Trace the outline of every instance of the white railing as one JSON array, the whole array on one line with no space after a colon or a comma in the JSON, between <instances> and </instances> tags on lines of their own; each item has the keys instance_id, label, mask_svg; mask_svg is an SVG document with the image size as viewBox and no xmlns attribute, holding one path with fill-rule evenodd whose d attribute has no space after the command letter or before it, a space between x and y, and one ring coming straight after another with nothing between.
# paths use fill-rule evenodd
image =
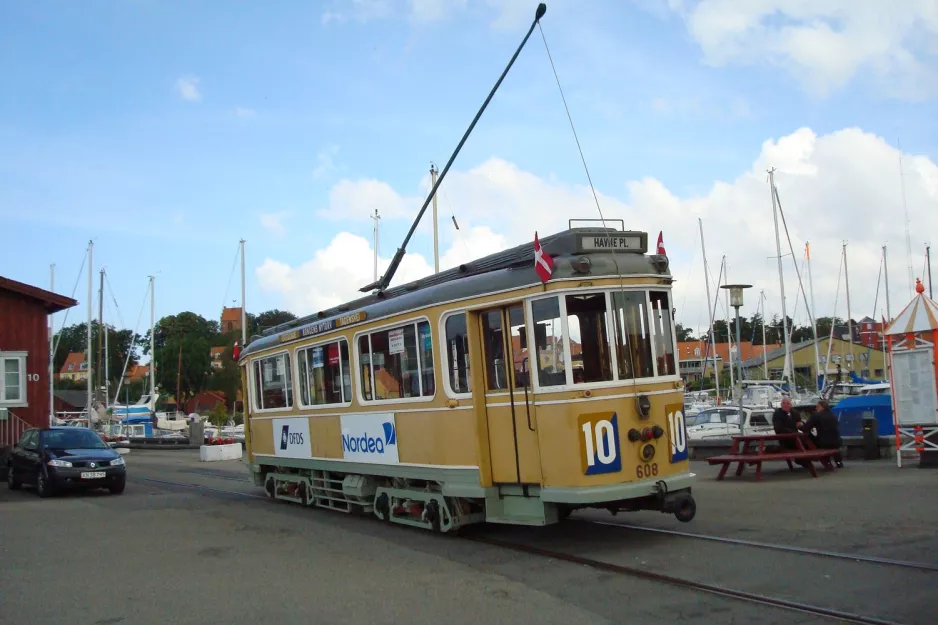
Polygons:
<instances>
[{"instance_id":1,"label":"white railing","mask_svg":"<svg viewBox=\"0 0 938 625\"><path fill-rule=\"evenodd\" d=\"M0 408L0 447L15 445L25 430L31 427L28 423L7 409Z\"/></svg>"}]
</instances>

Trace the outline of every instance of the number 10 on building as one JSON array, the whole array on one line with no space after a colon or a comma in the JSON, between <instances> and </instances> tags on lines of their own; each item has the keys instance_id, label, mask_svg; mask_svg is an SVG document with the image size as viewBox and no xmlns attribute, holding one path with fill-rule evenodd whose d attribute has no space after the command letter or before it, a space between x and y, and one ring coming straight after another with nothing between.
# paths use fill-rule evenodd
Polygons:
<instances>
[{"instance_id":1,"label":"number 10 on building","mask_svg":"<svg viewBox=\"0 0 938 625\"><path fill-rule=\"evenodd\" d=\"M581 462L582 468L585 475L597 475L621 471L621 457L619 439L619 432L617 414L613 412L582 414L578 419L578 427L580 440Z\"/></svg>"}]
</instances>

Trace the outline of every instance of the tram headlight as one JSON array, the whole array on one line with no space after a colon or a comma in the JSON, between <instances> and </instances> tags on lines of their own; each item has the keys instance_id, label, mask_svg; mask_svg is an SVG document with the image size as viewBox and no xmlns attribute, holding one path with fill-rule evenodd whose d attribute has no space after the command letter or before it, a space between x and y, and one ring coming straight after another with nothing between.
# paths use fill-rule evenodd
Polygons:
<instances>
[{"instance_id":1,"label":"tram headlight","mask_svg":"<svg viewBox=\"0 0 938 625\"><path fill-rule=\"evenodd\" d=\"M652 433L655 439L659 438L664 435L664 431L660 426L656 425L652 428Z\"/></svg>"},{"instance_id":2,"label":"tram headlight","mask_svg":"<svg viewBox=\"0 0 938 625\"><path fill-rule=\"evenodd\" d=\"M643 394L644 395L639 395L636 399L640 419L644 420L649 418L650 414L651 405L648 396Z\"/></svg>"},{"instance_id":3,"label":"tram headlight","mask_svg":"<svg viewBox=\"0 0 938 625\"><path fill-rule=\"evenodd\" d=\"M651 444L646 444L641 447L640 454L641 458L643 462L648 462L652 460L655 454L655 446Z\"/></svg>"},{"instance_id":4,"label":"tram headlight","mask_svg":"<svg viewBox=\"0 0 938 625\"><path fill-rule=\"evenodd\" d=\"M628 433L628 439L632 442L636 442L641 440L641 434L636 428L631 428Z\"/></svg>"},{"instance_id":5,"label":"tram headlight","mask_svg":"<svg viewBox=\"0 0 938 625\"><path fill-rule=\"evenodd\" d=\"M572 260L571 261L571 267L576 273L586 274L590 273L591 266L591 262L588 256L579 256Z\"/></svg>"}]
</instances>

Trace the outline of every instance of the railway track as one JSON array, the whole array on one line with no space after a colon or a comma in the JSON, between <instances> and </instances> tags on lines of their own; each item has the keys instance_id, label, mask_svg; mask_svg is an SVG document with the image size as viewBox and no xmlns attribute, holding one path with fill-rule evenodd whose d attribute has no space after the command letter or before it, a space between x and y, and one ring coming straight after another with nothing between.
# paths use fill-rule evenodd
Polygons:
<instances>
[{"instance_id":1,"label":"railway track","mask_svg":"<svg viewBox=\"0 0 938 625\"><path fill-rule=\"evenodd\" d=\"M574 522L592 524L620 528L640 532L653 533L734 545L746 546L775 551L793 553L856 562L862 562L881 565L938 572L938 564L920 562L832 551L757 541L701 534L611 522L575 519Z\"/></svg>"},{"instance_id":2,"label":"railway track","mask_svg":"<svg viewBox=\"0 0 938 625\"><path fill-rule=\"evenodd\" d=\"M842 623L869 625L902 625L896 622L823 607L719 586L646 570L642 568L621 565L578 556L562 552L490 538L474 537L469 540L520 552L567 562L621 575L653 581L734 600L792 611L819 617L834 619Z\"/></svg>"},{"instance_id":3,"label":"railway track","mask_svg":"<svg viewBox=\"0 0 938 625\"><path fill-rule=\"evenodd\" d=\"M833 620L838 622L862 625L904 625L899 622L771 596L726 587L648 570L644 568L613 563L564 552L491 537L470 532L459 535L461 539L527 554L561 561L619 575L651 581L744 603L760 605ZM930 564L842 553L738 539L728 538L608 522L573 519L573 523L593 524L615 527L635 531L665 534L677 537L759 548L877 565L938 571L938 567ZM266 495L231 490L204 485L140 477L133 477L137 481L253 499L270 500Z\"/></svg>"}]
</instances>

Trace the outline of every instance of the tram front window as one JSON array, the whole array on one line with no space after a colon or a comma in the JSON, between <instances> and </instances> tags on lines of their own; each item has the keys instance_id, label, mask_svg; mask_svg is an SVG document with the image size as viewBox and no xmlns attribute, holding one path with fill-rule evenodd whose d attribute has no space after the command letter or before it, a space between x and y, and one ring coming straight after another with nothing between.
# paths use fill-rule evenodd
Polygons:
<instances>
[{"instance_id":1,"label":"tram front window","mask_svg":"<svg viewBox=\"0 0 938 625\"><path fill-rule=\"evenodd\" d=\"M648 320L645 291L617 291L612 293L617 354L619 379L649 378L654 376L651 342L651 337L648 327Z\"/></svg>"},{"instance_id":2,"label":"tram front window","mask_svg":"<svg viewBox=\"0 0 938 625\"><path fill-rule=\"evenodd\" d=\"M566 297L567 320L573 369L573 380L574 384L608 381L613 380L610 352L610 340L606 319L606 298L604 292L585 295L570 295Z\"/></svg>"},{"instance_id":3,"label":"tram front window","mask_svg":"<svg viewBox=\"0 0 938 625\"><path fill-rule=\"evenodd\" d=\"M532 301L533 322L535 327L535 349L537 364L538 381L541 387L561 386L566 384L566 366L562 322L558 296Z\"/></svg>"},{"instance_id":4,"label":"tram front window","mask_svg":"<svg viewBox=\"0 0 938 625\"><path fill-rule=\"evenodd\" d=\"M672 315L667 292L659 291L650 291L649 296L651 304L650 316L652 333L654 337L654 341L657 370L657 376L676 375L672 323Z\"/></svg>"}]
</instances>

